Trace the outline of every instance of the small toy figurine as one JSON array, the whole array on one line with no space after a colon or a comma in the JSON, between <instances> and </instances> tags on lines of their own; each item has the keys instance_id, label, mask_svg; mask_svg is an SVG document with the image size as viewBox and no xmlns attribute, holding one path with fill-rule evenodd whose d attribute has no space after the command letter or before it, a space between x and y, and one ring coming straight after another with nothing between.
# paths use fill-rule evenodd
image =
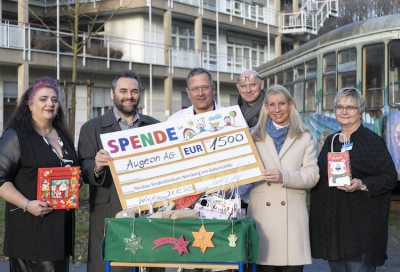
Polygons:
<instances>
[{"instance_id":1,"label":"small toy figurine","mask_svg":"<svg viewBox=\"0 0 400 272\"><path fill-rule=\"evenodd\" d=\"M230 234L228 238L229 242L229 247L236 247L236 244L237 238L235 234Z\"/></svg>"}]
</instances>

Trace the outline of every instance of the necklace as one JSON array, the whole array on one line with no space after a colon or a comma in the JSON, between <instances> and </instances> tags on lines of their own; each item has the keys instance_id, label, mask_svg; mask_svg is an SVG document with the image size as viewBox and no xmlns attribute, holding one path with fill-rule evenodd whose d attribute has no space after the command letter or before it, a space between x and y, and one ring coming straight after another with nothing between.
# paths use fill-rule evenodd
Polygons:
<instances>
[{"instance_id":1,"label":"necklace","mask_svg":"<svg viewBox=\"0 0 400 272\"><path fill-rule=\"evenodd\" d=\"M47 133L44 135L42 135L42 134L38 132L39 134L40 135L46 139L47 140L49 140L47 136L52 132L54 127L52 126L48 133Z\"/></svg>"}]
</instances>

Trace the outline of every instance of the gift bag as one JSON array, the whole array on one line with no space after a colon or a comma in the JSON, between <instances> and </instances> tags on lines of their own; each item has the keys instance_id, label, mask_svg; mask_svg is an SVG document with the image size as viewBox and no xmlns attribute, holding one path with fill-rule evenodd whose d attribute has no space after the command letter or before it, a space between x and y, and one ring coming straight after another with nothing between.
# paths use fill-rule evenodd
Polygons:
<instances>
[{"instance_id":1,"label":"gift bag","mask_svg":"<svg viewBox=\"0 0 400 272\"><path fill-rule=\"evenodd\" d=\"M199 218L202 219L229 219L230 215L224 212L219 209L217 209L213 202L213 194L209 195L205 195L201 197L195 205L193 209L199 211Z\"/></svg>"},{"instance_id":2,"label":"gift bag","mask_svg":"<svg viewBox=\"0 0 400 272\"><path fill-rule=\"evenodd\" d=\"M214 194L212 194L212 201L214 205L215 209L217 209L227 214L229 214L231 219L236 218L237 218L237 213L241 208L241 200L236 183L232 182L233 183L226 184L222 187L218 187L218 192ZM226 190L227 186L230 187L231 194L226 194Z\"/></svg>"},{"instance_id":3,"label":"gift bag","mask_svg":"<svg viewBox=\"0 0 400 272\"><path fill-rule=\"evenodd\" d=\"M336 133L332 138L331 147L331 152L328 151L327 158L328 165L327 165L329 185L331 187L335 187L339 186L350 185L351 176L350 161L349 153L347 150L350 144L345 135L340 133ZM333 152L333 145L335 137L339 135L344 138L343 146L341 152Z\"/></svg>"}]
</instances>

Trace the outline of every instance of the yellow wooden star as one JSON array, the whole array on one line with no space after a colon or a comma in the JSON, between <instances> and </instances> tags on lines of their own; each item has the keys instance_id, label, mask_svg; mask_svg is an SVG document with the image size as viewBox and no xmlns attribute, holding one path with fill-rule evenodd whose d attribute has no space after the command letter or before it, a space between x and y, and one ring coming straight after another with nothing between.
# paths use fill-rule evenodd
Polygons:
<instances>
[{"instance_id":1,"label":"yellow wooden star","mask_svg":"<svg viewBox=\"0 0 400 272\"><path fill-rule=\"evenodd\" d=\"M211 240L214 234L214 232L207 232L203 224L198 232L193 232L192 230L193 237L194 235L195 240L192 245L194 247L199 247L201 250L203 254L204 254L208 246L209 247L214 247L214 245Z\"/></svg>"}]
</instances>

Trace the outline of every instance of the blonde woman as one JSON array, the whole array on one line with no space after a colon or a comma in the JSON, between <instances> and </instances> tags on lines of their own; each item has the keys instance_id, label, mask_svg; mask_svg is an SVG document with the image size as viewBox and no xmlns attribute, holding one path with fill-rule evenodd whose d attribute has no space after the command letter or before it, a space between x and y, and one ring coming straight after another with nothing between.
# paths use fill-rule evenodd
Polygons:
<instances>
[{"instance_id":1,"label":"blonde woman","mask_svg":"<svg viewBox=\"0 0 400 272\"><path fill-rule=\"evenodd\" d=\"M295 101L286 88L275 84L266 91L263 105L258 122L252 131L252 135L265 168L262 173L262 180L254 184L250 194L248 213L255 221L260 239L260 245L257 265L260 272L273 272L277 271L290 272L298 272L303 271L303 265L312 264L309 238L308 215L306 201L306 191L315 186L319 178L317 162L317 156L312 135L302 123L296 108Z\"/></svg>"}]
</instances>

